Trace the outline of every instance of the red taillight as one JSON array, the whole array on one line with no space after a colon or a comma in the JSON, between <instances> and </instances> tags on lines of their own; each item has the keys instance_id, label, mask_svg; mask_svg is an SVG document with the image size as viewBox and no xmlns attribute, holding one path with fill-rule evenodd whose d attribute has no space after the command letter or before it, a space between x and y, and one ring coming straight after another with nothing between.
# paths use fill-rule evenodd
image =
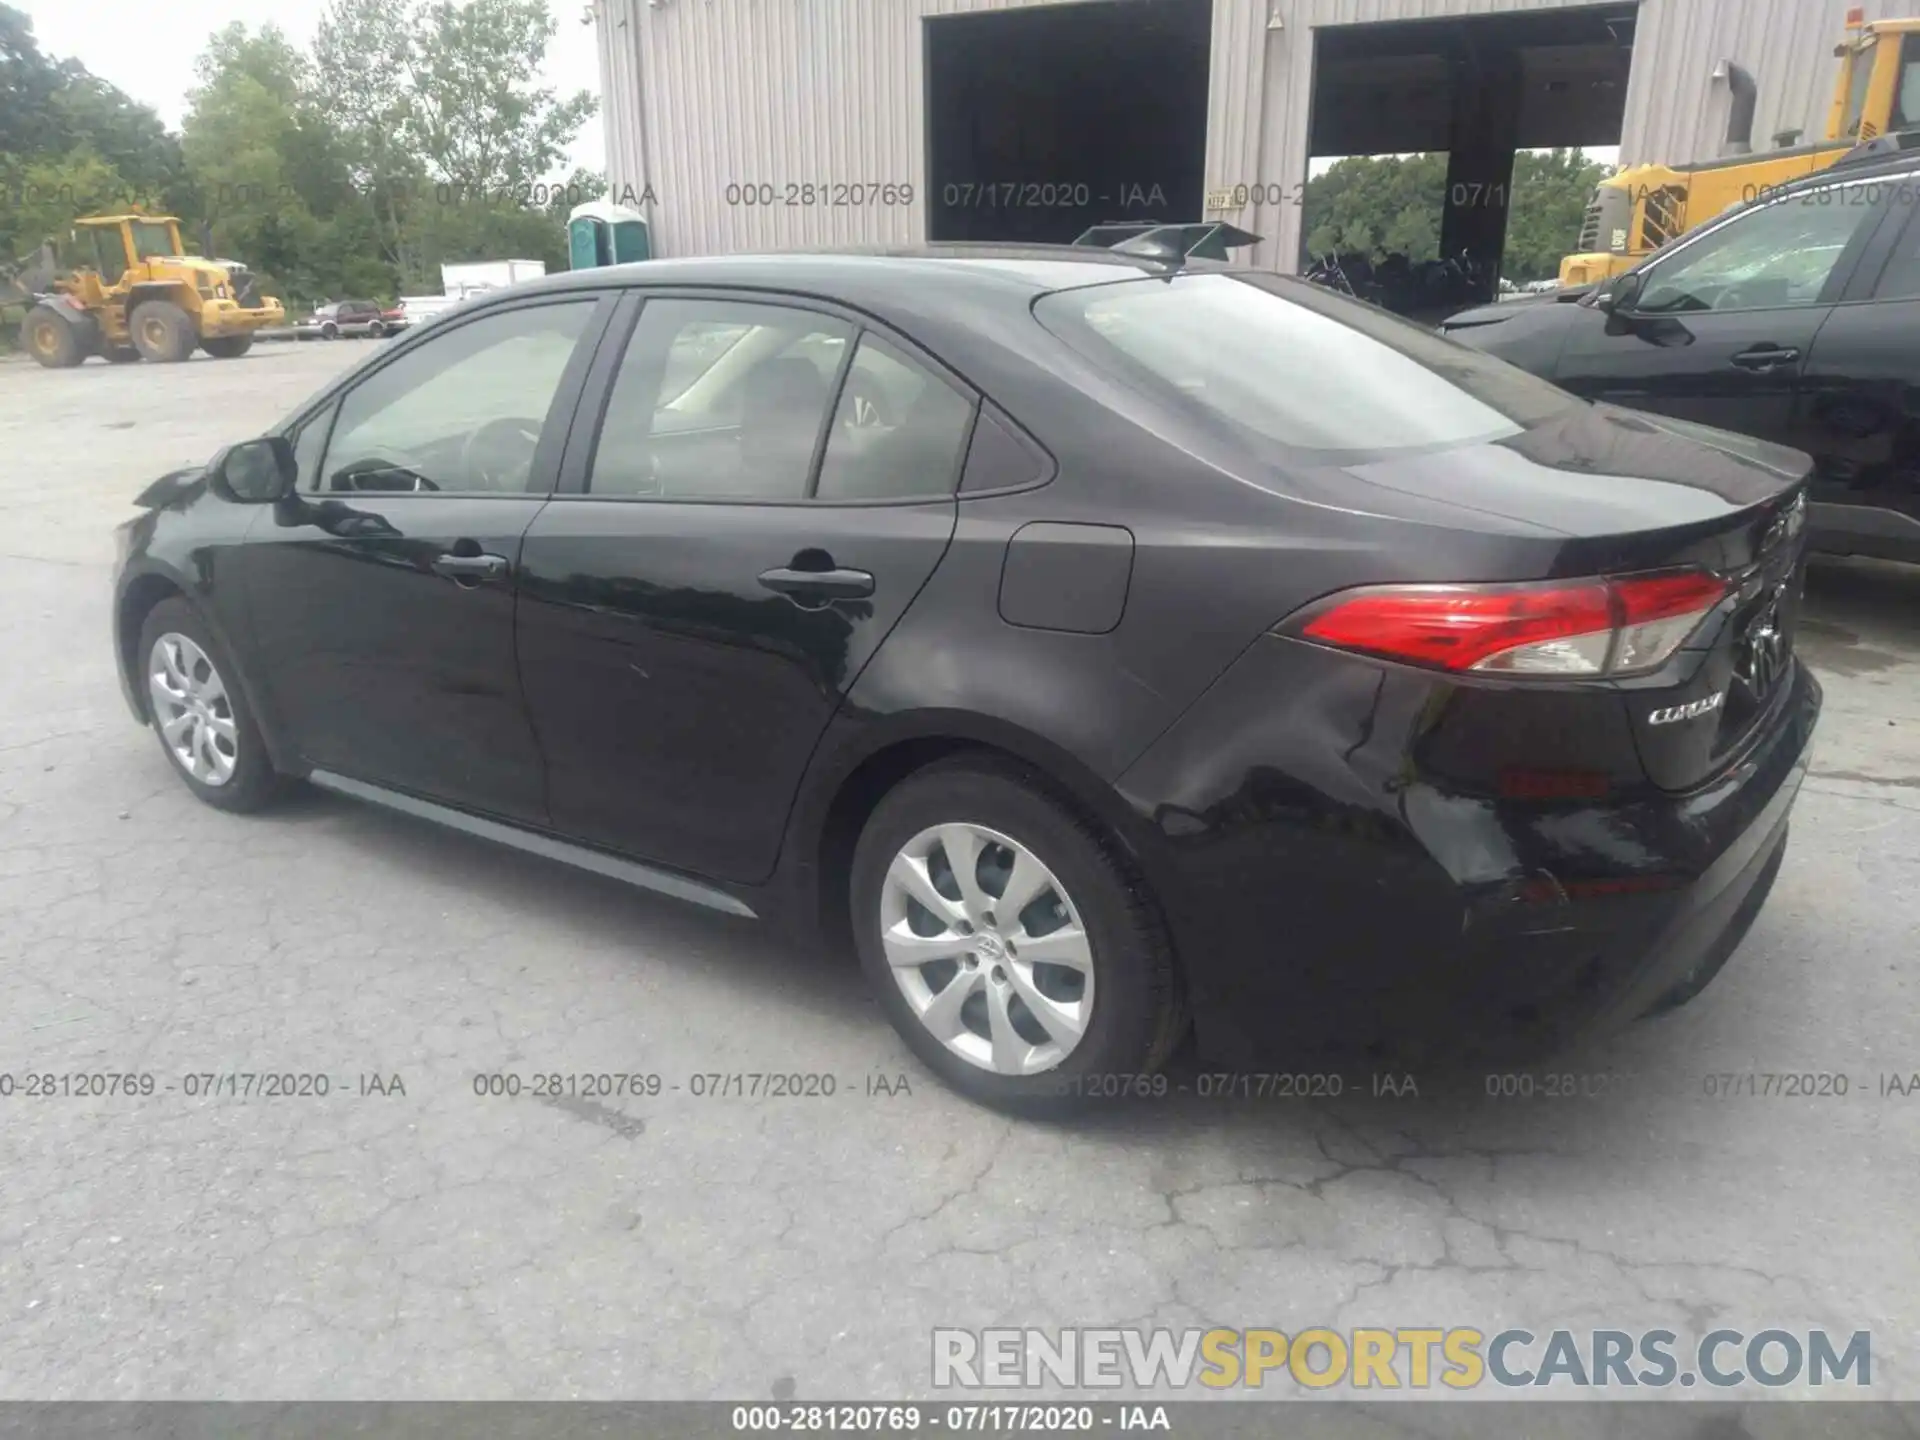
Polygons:
<instances>
[{"instance_id":1,"label":"red taillight","mask_svg":"<svg viewBox=\"0 0 1920 1440\"><path fill-rule=\"evenodd\" d=\"M1356 591L1319 610L1297 632L1305 637L1335 647L1448 670L1523 676L1600 676L1644 671L1665 662L1725 594L1725 582L1705 572L1686 571L1621 579L1521 585L1419 585L1374 587Z\"/></svg>"}]
</instances>

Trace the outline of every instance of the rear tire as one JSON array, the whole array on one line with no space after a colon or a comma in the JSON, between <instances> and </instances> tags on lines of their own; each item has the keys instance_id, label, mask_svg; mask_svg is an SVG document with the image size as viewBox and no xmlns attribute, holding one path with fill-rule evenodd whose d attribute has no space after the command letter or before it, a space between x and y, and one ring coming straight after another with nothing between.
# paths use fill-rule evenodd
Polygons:
<instances>
[{"instance_id":1,"label":"rear tire","mask_svg":"<svg viewBox=\"0 0 1920 1440\"><path fill-rule=\"evenodd\" d=\"M140 304L130 317L129 328L136 348L144 360L157 363L175 363L188 360L197 344L197 337L191 320L183 309L170 301L151 300Z\"/></svg>"},{"instance_id":2,"label":"rear tire","mask_svg":"<svg viewBox=\"0 0 1920 1440\"><path fill-rule=\"evenodd\" d=\"M222 359L237 358L246 354L252 346L254 337L249 332L225 337L208 337L201 342L203 348L211 356Z\"/></svg>"},{"instance_id":3,"label":"rear tire","mask_svg":"<svg viewBox=\"0 0 1920 1440\"><path fill-rule=\"evenodd\" d=\"M172 768L197 798L219 809L242 813L259 810L281 796L288 784L274 769L246 699L236 662L193 607L177 596L160 602L147 616L138 643L136 682L146 700L152 727Z\"/></svg>"},{"instance_id":4,"label":"rear tire","mask_svg":"<svg viewBox=\"0 0 1920 1440\"><path fill-rule=\"evenodd\" d=\"M43 368L69 368L79 365L86 356L72 325L50 306L39 305L30 310L22 323L21 345Z\"/></svg>"},{"instance_id":5,"label":"rear tire","mask_svg":"<svg viewBox=\"0 0 1920 1440\"><path fill-rule=\"evenodd\" d=\"M1170 940L1150 895L1106 835L1054 798L1040 775L1012 762L963 756L916 772L883 798L864 827L851 864L851 911L859 958L884 1012L917 1057L954 1089L982 1103L1027 1114L1070 1109L1089 1099L1133 1095L1170 1057L1186 1025Z\"/></svg>"}]
</instances>

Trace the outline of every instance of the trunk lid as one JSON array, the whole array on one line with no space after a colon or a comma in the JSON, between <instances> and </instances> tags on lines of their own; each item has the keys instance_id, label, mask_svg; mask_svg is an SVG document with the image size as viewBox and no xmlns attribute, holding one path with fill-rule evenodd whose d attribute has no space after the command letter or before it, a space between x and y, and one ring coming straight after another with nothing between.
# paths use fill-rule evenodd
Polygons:
<instances>
[{"instance_id":1,"label":"trunk lid","mask_svg":"<svg viewBox=\"0 0 1920 1440\"><path fill-rule=\"evenodd\" d=\"M1341 467L1350 502L1371 510L1430 520L1447 504L1542 537L1562 537L1539 548L1536 576L1461 576L1462 581L1620 576L1687 567L1707 570L1727 581L1727 594L1670 661L1648 676L1567 683L1598 702L1621 706L1647 779L1665 791L1689 791L1719 774L1758 732L1787 688L1800 609L1810 460L1798 451L1691 423L1594 405L1499 441Z\"/></svg>"}]
</instances>

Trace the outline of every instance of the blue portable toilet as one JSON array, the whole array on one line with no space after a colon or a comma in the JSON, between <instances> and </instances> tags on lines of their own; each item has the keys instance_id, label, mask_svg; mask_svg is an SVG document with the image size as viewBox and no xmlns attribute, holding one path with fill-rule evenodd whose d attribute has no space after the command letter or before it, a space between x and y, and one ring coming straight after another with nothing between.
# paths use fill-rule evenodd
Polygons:
<instances>
[{"instance_id":1,"label":"blue portable toilet","mask_svg":"<svg viewBox=\"0 0 1920 1440\"><path fill-rule=\"evenodd\" d=\"M606 201L590 201L574 207L568 219L569 267L576 270L651 259L650 236L647 221L639 212L629 207Z\"/></svg>"}]
</instances>

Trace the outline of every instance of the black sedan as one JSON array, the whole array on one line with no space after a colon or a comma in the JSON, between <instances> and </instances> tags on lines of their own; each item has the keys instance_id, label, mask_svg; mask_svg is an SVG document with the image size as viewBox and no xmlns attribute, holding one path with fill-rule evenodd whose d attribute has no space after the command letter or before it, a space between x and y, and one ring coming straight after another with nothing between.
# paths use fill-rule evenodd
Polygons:
<instances>
[{"instance_id":1,"label":"black sedan","mask_svg":"<svg viewBox=\"0 0 1920 1440\"><path fill-rule=\"evenodd\" d=\"M1806 450L1817 465L1810 494L1811 543L1816 550L1920 562L1920 348L1912 340L1920 319L1920 219L1915 206L1920 158L1908 153L1892 160L1846 164L1789 186L1682 239L1600 289L1478 308L1446 319L1446 334L1518 364L1583 396L1738 431Z\"/></svg>"},{"instance_id":2,"label":"black sedan","mask_svg":"<svg viewBox=\"0 0 1920 1440\"><path fill-rule=\"evenodd\" d=\"M1106 254L989 251L671 261L569 274L482 299L372 355L272 432L152 485L120 537L114 660L131 706L190 790L217 807L253 811L296 778L857 952L890 1019L926 1064L970 1095L1013 1106L1102 1091L1160 1065L1193 1019L1202 1051L1223 1064L1551 1046L1680 1001L1720 967L1773 885L1821 697L1795 655L1807 461L1791 450L1582 403L1510 366L1297 280Z\"/></svg>"}]
</instances>

